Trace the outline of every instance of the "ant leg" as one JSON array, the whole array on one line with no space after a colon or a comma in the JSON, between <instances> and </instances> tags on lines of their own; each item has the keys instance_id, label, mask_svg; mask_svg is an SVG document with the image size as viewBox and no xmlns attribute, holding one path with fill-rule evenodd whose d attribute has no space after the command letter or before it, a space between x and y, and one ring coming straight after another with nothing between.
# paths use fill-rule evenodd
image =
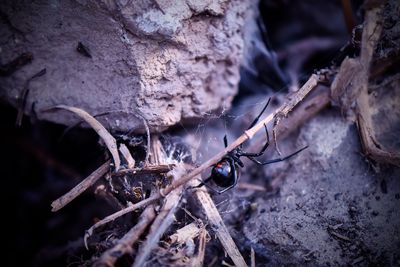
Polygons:
<instances>
[{"instance_id":1,"label":"ant leg","mask_svg":"<svg viewBox=\"0 0 400 267\"><path fill-rule=\"evenodd\" d=\"M262 115L266 109L268 105L270 102L271 98L269 98L266 104L260 113L254 120L247 129L247 130L251 128L257 123L259 119Z\"/></svg>"},{"instance_id":2,"label":"ant leg","mask_svg":"<svg viewBox=\"0 0 400 267\"><path fill-rule=\"evenodd\" d=\"M223 139L225 148L228 146L227 134L226 136L225 134Z\"/></svg>"},{"instance_id":3,"label":"ant leg","mask_svg":"<svg viewBox=\"0 0 400 267\"><path fill-rule=\"evenodd\" d=\"M252 161L260 165L265 165L269 164L283 161L290 158L291 157L299 153L305 149L309 147L307 146L306 146L287 156L282 158L274 159L263 162L257 161L259 160L252 158L254 157L249 156L248 158Z\"/></svg>"},{"instance_id":4,"label":"ant leg","mask_svg":"<svg viewBox=\"0 0 400 267\"><path fill-rule=\"evenodd\" d=\"M242 152L239 154L240 156L251 157L258 157L264 154L265 151L268 147L270 143L269 135L268 130L266 125L264 123L265 131L266 131L267 141L262 148L258 153L252 153Z\"/></svg>"}]
</instances>

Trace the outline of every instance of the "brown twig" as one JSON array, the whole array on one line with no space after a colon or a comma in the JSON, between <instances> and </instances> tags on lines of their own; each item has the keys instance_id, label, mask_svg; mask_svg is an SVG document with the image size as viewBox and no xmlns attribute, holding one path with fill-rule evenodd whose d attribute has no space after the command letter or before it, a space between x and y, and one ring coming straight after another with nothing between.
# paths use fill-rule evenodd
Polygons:
<instances>
[{"instance_id":1,"label":"brown twig","mask_svg":"<svg viewBox=\"0 0 400 267\"><path fill-rule=\"evenodd\" d=\"M95 183L109 170L110 164L110 160L108 160L81 182L76 186L68 192L56 200L52 202L51 207L52 205L52 211L55 212L61 209L62 208L78 196Z\"/></svg>"},{"instance_id":2,"label":"brown twig","mask_svg":"<svg viewBox=\"0 0 400 267\"><path fill-rule=\"evenodd\" d=\"M97 133L105 143L113 158L116 170L118 171L120 167L120 159L118 151L117 144L115 139L107 130L104 126L91 115L87 112L82 109L74 107L63 105L58 105L48 109L43 112L49 111L55 109L63 109L71 112L77 115L82 119L88 123Z\"/></svg>"},{"instance_id":3,"label":"brown twig","mask_svg":"<svg viewBox=\"0 0 400 267\"><path fill-rule=\"evenodd\" d=\"M124 143L120 144L119 150L125 159L128 165L128 169L133 169L135 165L135 161L132 156L130 152Z\"/></svg>"},{"instance_id":4,"label":"brown twig","mask_svg":"<svg viewBox=\"0 0 400 267\"><path fill-rule=\"evenodd\" d=\"M145 241L139 249L138 253L132 266L143 266L146 260L152 251L157 245L161 237L172 223L174 219L174 215L180 203L183 191L183 185L182 185L170 193L166 198L164 204L161 209L150 228L149 233L147 236ZM157 137L152 139L152 148L154 160L159 163L165 163L165 155L162 151L160 142ZM170 176L174 179L181 176L186 171L183 165L179 165L168 174Z\"/></svg>"},{"instance_id":5,"label":"brown twig","mask_svg":"<svg viewBox=\"0 0 400 267\"><path fill-rule=\"evenodd\" d=\"M154 220L155 217L154 206L149 204L140 216L138 223L132 228L118 241L116 245L111 248L103 253L99 259L95 262L94 266L98 267L103 266L113 266L119 258L126 254L132 253L132 245L136 242L146 229L149 224Z\"/></svg>"},{"instance_id":6,"label":"brown twig","mask_svg":"<svg viewBox=\"0 0 400 267\"><path fill-rule=\"evenodd\" d=\"M190 266L197 267L202 267L204 263L205 252L207 240L207 237L208 233L204 226L203 228L201 228L199 236L198 249L198 253L191 259L191 263Z\"/></svg>"},{"instance_id":7,"label":"brown twig","mask_svg":"<svg viewBox=\"0 0 400 267\"><path fill-rule=\"evenodd\" d=\"M159 165L146 165L145 167L141 168L126 169L122 169L117 172L113 173L112 174L113 177L123 176L127 174L135 174L154 173L166 173L172 170L175 166L175 164L163 164Z\"/></svg>"},{"instance_id":8,"label":"brown twig","mask_svg":"<svg viewBox=\"0 0 400 267\"><path fill-rule=\"evenodd\" d=\"M174 215L178 205L179 205L182 194L183 188L179 187L168 195L164 204L160 212L155 220L151 226L150 231L145 241L141 246L135 259L133 266L143 266L146 260L152 251L154 247L156 247L161 237L172 223L173 223L174 219Z\"/></svg>"},{"instance_id":9,"label":"brown twig","mask_svg":"<svg viewBox=\"0 0 400 267\"><path fill-rule=\"evenodd\" d=\"M363 148L365 155L378 162L383 163L389 163L400 167L400 154L384 150L377 140L372 121L372 116L370 108L368 91L369 85L369 79L380 73L373 70L379 68L376 63L372 66L374 51L379 40L382 29L382 20L381 16L382 10L382 6L379 1L368 1L367 8L362 35L360 57L353 59L346 58L341 65L340 70L332 85L332 98L338 102L344 110L354 116L353 120L356 121L359 131ZM398 56L394 56L393 62L398 60ZM350 113L355 110L355 114ZM355 102L355 108L353 108Z\"/></svg>"},{"instance_id":10,"label":"brown twig","mask_svg":"<svg viewBox=\"0 0 400 267\"><path fill-rule=\"evenodd\" d=\"M265 187L258 185L249 183L241 182L239 184L238 182L237 188L240 189L251 190L255 191L259 191L263 192L267 191Z\"/></svg>"},{"instance_id":11,"label":"brown twig","mask_svg":"<svg viewBox=\"0 0 400 267\"><path fill-rule=\"evenodd\" d=\"M360 56L360 63L362 67L359 74L360 79L359 80L360 91L357 101L357 123L360 133L362 142L366 155L379 162L385 163L390 163L397 166L400 166L400 154L383 150L375 138L375 134L369 104L368 84L370 67L375 49L381 34L382 28L381 13L383 4L379 7L375 7L367 11L363 30L361 51Z\"/></svg>"},{"instance_id":12,"label":"brown twig","mask_svg":"<svg viewBox=\"0 0 400 267\"><path fill-rule=\"evenodd\" d=\"M157 194L153 196L143 200L142 201L135 204L131 205L124 209L110 215L99 221L87 230L85 234L84 239L85 247L88 249L87 243L87 239L93 234L93 231L99 227L104 225L126 214L136 210L140 208L146 207L148 205L155 202L156 201L160 198L159 194Z\"/></svg>"},{"instance_id":13,"label":"brown twig","mask_svg":"<svg viewBox=\"0 0 400 267\"><path fill-rule=\"evenodd\" d=\"M201 206L209 221L210 226L211 226L221 243L225 250L232 260L236 266L247 266L245 261L238 249L230 234L225 225L213 201L208 193L205 189L201 188L195 190L195 196L198 202ZM193 180L190 185L196 185Z\"/></svg>"}]
</instances>

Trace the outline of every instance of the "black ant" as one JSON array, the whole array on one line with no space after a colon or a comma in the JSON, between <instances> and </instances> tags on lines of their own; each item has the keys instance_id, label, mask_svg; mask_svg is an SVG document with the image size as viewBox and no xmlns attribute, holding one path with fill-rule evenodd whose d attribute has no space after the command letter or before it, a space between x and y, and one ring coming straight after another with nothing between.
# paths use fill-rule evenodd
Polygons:
<instances>
[{"instance_id":1,"label":"black ant","mask_svg":"<svg viewBox=\"0 0 400 267\"><path fill-rule=\"evenodd\" d=\"M261 162L255 158L263 155L268 146L270 141L269 138L268 130L265 124L264 125L266 133L267 141L262 148L258 153L247 153L242 150L242 144L233 150L229 152L217 163L212 168L210 177L201 182L197 187L202 187L200 186L206 185L212 190L218 193L222 193L232 188L237 184L239 177L239 171L238 167L244 167L243 163L239 158L243 156L246 157L255 163L259 165L265 165L269 164L283 161L299 153L309 146L306 146L291 154L285 157L264 161L266 162ZM271 99L270 97L266 104L258 116L254 120L251 124L247 129L252 128L258 121L266 109ZM213 188L208 186L206 183L210 181L211 179L217 186L225 188L221 190L217 190ZM225 149L228 145L227 136L225 135L223 139L224 141Z\"/></svg>"}]
</instances>

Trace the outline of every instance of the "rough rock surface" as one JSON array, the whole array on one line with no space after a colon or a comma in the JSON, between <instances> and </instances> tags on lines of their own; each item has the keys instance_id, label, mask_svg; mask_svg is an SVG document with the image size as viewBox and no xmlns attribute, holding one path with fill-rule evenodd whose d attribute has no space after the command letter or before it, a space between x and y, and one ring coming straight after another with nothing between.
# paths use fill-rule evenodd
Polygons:
<instances>
[{"instance_id":1,"label":"rough rock surface","mask_svg":"<svg viewBox=\"0 0 400 267\"><path fill-rule=\"evenodd\" d=\"M261 195L252 201L259 207L251 215L248 221L244 222L242 230L245 236L245 245L255 248L257 263L282 265L343 266L359 264L363 266L384 265L398 265L400 261L400 209L400 169L383 168L377 173L362 156L356 128L351 124L345 122L338 112L327 111L315 118L302 128L299 139L303 143L309 144L309 148L290 161L290 168L283 170L285 174L285 181L280 187L279 194L269 198ZM277 165L270 165L264 168L270 173Z\"/></svg>"},{"instance_id":2,"label":"rough rock surface","mask_svg":"<svg viewBox=\"0 0 400 267\"><path fill-rule=\"evenodd\" d=\"M239 79L239 66L243 49L242 28L250 1L229 1L219 0L197 1L189 0L171 1L167 0L141 1L100 1L88 0L48 1L43 0L31 2L2 1L0 5L0 62L3 66L24 52L31 52L34 58L32 62L11 74L0 78L0 98L16 107L26 80L45 67L48 71L44 76L31 81L25 112L31 114L33 102L39 118L69 125L76 121L75 117L62 111L40 113L53 105L63 104L82 108L94 115L108 113L98 118L108 127L114 130L143 129L142 116L147 121L152 131L158 131L182 121L200 117L211 111L227 108L236 92ZM78 53L76 49L79 41L90 50L91 58Z\"/></svg>"}]
</instances>

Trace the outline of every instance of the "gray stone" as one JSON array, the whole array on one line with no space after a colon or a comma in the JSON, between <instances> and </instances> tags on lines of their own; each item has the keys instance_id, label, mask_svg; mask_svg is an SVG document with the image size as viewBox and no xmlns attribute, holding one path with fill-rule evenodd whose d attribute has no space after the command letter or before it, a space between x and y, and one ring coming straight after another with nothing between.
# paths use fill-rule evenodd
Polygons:
<instances>
[{"instance_id":1,"label":"gray stone","mask_svg":"<svg viewBox=\"0 0 400 267\"><path fill-rule=\"evenodd\" d=\"M43 68L47 69L46 75L31 82L25 113L30 114L33 102L39 118L69 125L77 121L76 117L64 111L42 112L52 106L62 104L81 108L93 115L109 113L98 118L105 126L114 131L134 130L143 131L142 117L147 121L152 131L160 131L180 122L184 123L210 112L229 108L232 98L236 94L239 77L239 70L243 49L242 30L250 1L227 1L209 0L200 4L192 0L170 1L166 0L148 1L93 1L48 1L43 0L31 2L1 1L0 10L7 19L0 21L0 50L1 64L5 64L24 52L32 53L34 58L32 63L23 67L7 77L0 77L0 98L16 107L21 92L27 79ZM85 57L76 51L78 42L82 42L90 51L92 58Z\"/></svg>"}]
</instances>

